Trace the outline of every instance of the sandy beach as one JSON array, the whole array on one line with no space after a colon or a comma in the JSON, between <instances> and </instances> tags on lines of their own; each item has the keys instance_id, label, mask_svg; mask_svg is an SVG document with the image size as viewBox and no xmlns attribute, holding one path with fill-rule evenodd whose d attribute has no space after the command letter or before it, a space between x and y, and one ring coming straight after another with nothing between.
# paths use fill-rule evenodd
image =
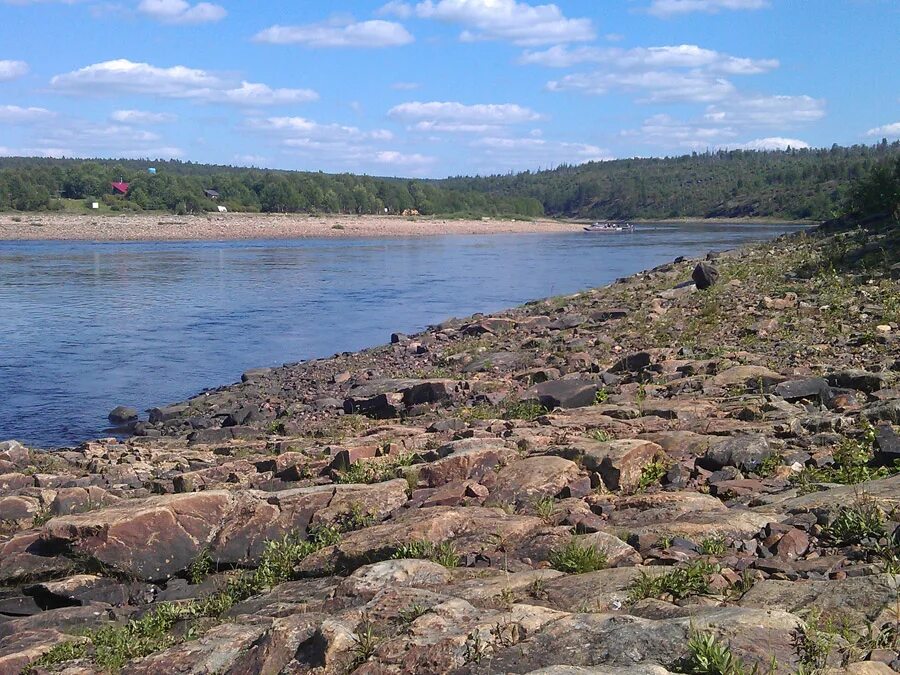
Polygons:
<instances>
[{"instance_id":1,"label":"sandy beach","mask_svg":"<svg viewBox=\"0 0 900 675\"><path fill-rule=\"evenodd\" d=\"M163 214L85 215L34 213L2 213L0 217L0 240L85 240L108 241L201 240L375 237L394 237L512 233L571 232L580 230L581 224L547 220L534 221L516 220L449 220L440 218L389 216L347 216L337 215L313 216L298 214L247 214L239 213L180 216Z\"/></svg>"}]
</instances>

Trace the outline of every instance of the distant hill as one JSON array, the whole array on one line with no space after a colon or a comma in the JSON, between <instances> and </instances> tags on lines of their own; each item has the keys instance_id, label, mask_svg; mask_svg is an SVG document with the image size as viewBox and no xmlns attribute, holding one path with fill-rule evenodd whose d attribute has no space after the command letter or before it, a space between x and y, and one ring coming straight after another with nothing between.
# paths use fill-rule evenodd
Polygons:
<instances>
[{"instance_id":1,"label":"distant hill","mask_svg":"<svg viewBox=\"0 0 900 675\"><path fill-rule=\"evenodd\" d=\"M900 154L900 142L875 145L779 151L726 151L653 159L627 159L560 167L552 170L503 175L424 180L257 169L176 161L0 158L0 209L25 211L44 210L86 210L91 202L99 202L103 210L122 211L163 210L178 212L214 211L221 205L232 211L349 213L418 213L424 215L555 217L595 219L764 217L826 219L842 208L851 184L881 159ZM112 182L128 183L126 194L114 194Z\"/></svg>"},{"instance_id":2,"label":"distant hill","mask_svg":"<svg viewBox=\"0 0 900 675\"><path fill-rule=\"evenodd\" d=\"M852 183L867 173L877 161L900 154L900 142L883 142L877 145L764 152L735 150L668 158L618 160L560 167L555 170L476 178L460 177L438 182L442 187L462 190L473 189L501 196L532 197L540 201L547 215L575 218L606 219L700 217L768 217L828 219L840 210Z\"/></svg>"}]
</instances>

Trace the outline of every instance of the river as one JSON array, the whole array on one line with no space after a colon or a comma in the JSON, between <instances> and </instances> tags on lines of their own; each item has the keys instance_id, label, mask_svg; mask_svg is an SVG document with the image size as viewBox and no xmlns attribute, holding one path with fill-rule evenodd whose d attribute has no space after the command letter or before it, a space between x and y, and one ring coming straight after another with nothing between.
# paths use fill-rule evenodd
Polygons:
<instances>
[{"instance_id":1,"label":"river","mask_svg":"<svg viewBox=\"0 0 900 675\"><path fill-rule=\"evenodd\" d=\"M629 234L528 234L372 239L135 243L0 241L0 440L12 438L40 447L58 447L103 435L108 411L120 403L143 409L184 399L204 389L237 380L245 369L332 355L386 342L393 331L414 332L450 317L500 310L533 299L599 286L682 255L695 255L777 235L797 228L778 224L688 223L676 225L646 224Z\"/></svg>"}]
</instances>

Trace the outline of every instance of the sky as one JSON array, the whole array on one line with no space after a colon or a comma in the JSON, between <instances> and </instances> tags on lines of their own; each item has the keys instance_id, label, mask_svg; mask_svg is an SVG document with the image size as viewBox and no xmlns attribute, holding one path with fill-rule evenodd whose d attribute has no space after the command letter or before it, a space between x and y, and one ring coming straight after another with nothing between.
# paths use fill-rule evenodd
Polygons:
<instances>
[{"instance_id":1,"label":"sky","mask_svg":"<svg viewBox=\"0 0 900 675\"><path fill-rule=\"evenodd\" d=\"M185 161L386 176L427 177L504 173L619 158L675 155L723 148L774 149L864 144L900 138L900 0L563 0L550 4L521 0L238 1L150 0L0 0L0 155L181 159Z\"/></svg>"}]
</instances>

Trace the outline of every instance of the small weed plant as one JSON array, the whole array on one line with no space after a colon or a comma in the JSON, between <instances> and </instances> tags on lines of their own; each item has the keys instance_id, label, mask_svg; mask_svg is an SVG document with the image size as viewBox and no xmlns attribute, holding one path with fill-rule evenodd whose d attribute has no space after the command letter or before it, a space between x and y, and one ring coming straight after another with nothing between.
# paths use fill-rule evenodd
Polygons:
<instances>
[{"instance_id":1,"label":"small weed plant","mask_svg":"<svg viewBox=\"0 0 900 675\"><path fill-rule=\"evenodd\" d=\"M563 547L550 550L549 562L552 568L562 572L573 574L580 574L595 571L606 567L608 560L606 554L590 544L584 544L576 537L571 537Z\"/></svg>"},{"instance_id":2,"label":"small weed plant","mask_svg":"<svg viewBox=\"0 0 900 675\"><path fill-rule=\"evenodd\" d=\"M413 464L413 454L402 454L386 457L356 461L345 470L338 472L337 482L345 484L370 484L384 482L398 477L401 468Z\"/></svg>"},{"instance_id":3,"label":"small weed plant","mask_svg":"<svg viewBox=\"0 0 900 675\"><path fill-rule=\"evenodd\" d=\"M709 576L718 571L718 566L704 561L698 560L658 576L652 576L642 571L639 577L632 582L628 589L628 599L631 604L647 598L669 599L678 600L689 596L705 594L709 592Z\"/></svg>"},{"instance_id":4,"label":"small weed plant","mask_svg":"<svg viewBox=\"0 0 900 675\"><path fill-rule=\"evenodd\" d=\"M715 556L723 556L726 550L726 543L724 538L720 536L716 536L712 537L706 538L700 542L699 549L700 553L704 555Z\"/></svg>"},{"instance_id":5,"label":"small weed plant","mask_svg":"<svg viewBox=\"0 0 900 675\"><path fill-rule=\"evenodd\" d=\"M535 504L535 512L541 519L548 523L552 522L556 501L551 497L545 497L538 500Z\"/></svg>"},{"instance_id":6,"label":"small weed plant","mask_svg":"<svg viewBox=\"0 0 900 675\"><path fill-rule=\"evenodd\" d=\"M712 631L700 632L692 629L688 644L689 655L681 665L679 672L701 675L761 675L758 665L749 666L739 657L732 652L730 645L719 640ZM777 671L777 665L774 661L768 672L773 673Z\"/></svg>"},{"instance_id":7,"label":"small weed plant","mask_svg":"<svg viewBox=\"0 0 900 675\"><path fill-rule=\"evenodd\" d=\"M391 557L395 559L427 559L449 568L460 566L461 559L452 542L443 542L436 545L428 541L419 540L399 546Z\"/></svg>"},{"instance_id":8,"label":"small weed plant","mask_svg":"<svg viewBox=\"0 0 900 675\"><path fill-rule=\"evenodd\" d=\"M849 507L840 510L836 517L824 528L823 533L828 540L838 546L858 544L864 540L871 539L877 540L886 536L886 524L887 516L876 499L864 494L859 494Z\"/></svg>"},{"instance_id":9,"label":"small weed plant","mask_svg":"<svg viewBox=\"0 0 900 675\"><path fill-rule=\"evenodd\" d=\"M648 463L642 469L638 484L637 491L642 492L653 486L658 485L666 475L669 469L669 462L661 457L656 457Z\"/></svg>"}]
</instances>

